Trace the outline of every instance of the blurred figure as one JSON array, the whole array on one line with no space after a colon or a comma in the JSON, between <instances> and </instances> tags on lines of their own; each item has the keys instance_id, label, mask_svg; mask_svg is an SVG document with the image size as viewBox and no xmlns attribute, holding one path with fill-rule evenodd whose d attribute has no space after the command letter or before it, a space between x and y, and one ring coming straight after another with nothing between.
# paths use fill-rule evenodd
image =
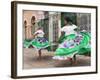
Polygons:
<instances>
[{"instance_id":1,"label":"blurred figure","mask_svg":"<svg viewBox=\"0 0 100 80\"><path fill-rule=\"evenodd\" d=\"M77 54L82 55L84 55L91 51L91 48L89 47L88 46L91 39L89 34L87 34L89 33L85 31L79 32L78 31L78 27L76 25L72 24L72 20L68 17L63 18L65 19L64 24L65 22L65 26L61 29L61 35L59 39L59 45L55 52L55 57L54 55L53 59L64 60L71 60L69 61L73 62L72 58L73 58L75 63L76 63L76 59L75 55Z\"/></svg>"}]
</instances>

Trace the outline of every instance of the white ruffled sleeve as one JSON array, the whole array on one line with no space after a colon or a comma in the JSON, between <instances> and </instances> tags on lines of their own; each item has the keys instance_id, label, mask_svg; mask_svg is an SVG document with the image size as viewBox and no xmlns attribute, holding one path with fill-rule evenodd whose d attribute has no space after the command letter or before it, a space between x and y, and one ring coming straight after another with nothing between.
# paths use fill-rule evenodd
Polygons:
<instances>
[{"instance_id":1,"label":"white ruffled sleeve","mask_svg":"<svg viewBox=\"0 0 100 80\"><path fill-rule=\"evenodd\" d=\"M75 25L74 24L72 28L74 29L79 28Z\"/></svg>"}]
</instances>

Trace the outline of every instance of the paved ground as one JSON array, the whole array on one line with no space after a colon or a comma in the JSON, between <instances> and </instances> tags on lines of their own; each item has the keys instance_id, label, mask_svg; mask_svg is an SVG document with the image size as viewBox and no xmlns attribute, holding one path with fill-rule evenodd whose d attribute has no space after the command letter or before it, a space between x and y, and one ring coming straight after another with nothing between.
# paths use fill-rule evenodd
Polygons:
<instances>
[{"instance_id":1,"label":"paved ground","mask_svg":"<svg viewBox=\"0 0 100 80\"><path fill-rule=\"evenodd\" d=\"M23 53L24 57L23 68L25 69L40 68L44 68L59 67L68 67L83 66L89 66L90 64L90 57L88 56L81 56L77 55L77 64L72 64L72 66L68 60L58 61L60 60L54 60L53 61L52 56L54 56L54 52L49 52L46 50L42 50L43 55L42 53L42 59L40 60L38 59L38 55L36 50L32 49L25 49L24 47L24 55Z\"/></svg>"}]
</instances>

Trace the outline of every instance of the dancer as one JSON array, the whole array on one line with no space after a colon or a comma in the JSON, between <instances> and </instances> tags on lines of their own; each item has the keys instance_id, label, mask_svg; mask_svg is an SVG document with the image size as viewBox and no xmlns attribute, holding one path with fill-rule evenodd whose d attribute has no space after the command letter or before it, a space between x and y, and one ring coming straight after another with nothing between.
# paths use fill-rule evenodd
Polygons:
<instances>
[{"instance_id":1,"label":"dancer","mask_svg":"<svg viewBox=\"0 0 100 80\"><path fill-rule=\"evenodd\" d=\"M55 57L54 55L53 59L64 60L70 60L72 63L72 58L74 57L75 58L74 54L75 56L78 52L79 51L83 48L87 48L86 47L88 44L90 40L89 36L84 32L79 33L77 32L78 28L76 25L72 24L72 20L68 17L66 17L64 18L65 22L64 20L65 25L61 30L61 35L58 41L59 43L59 45L55 52Z\"/></svg>"},{"instance_id":2,"label":"dancer","mask_svg":"<svg viewBox=\"0 0 100 80\"><path fill-rule=\"evenodd\" d=\"M39 28L38 28L34 34L34 38L36 39L34 39L30 42L30 46L31 46L37 49L38 50L39 58L40 60L41 58L41 53L42 55L41 50L48 47L49 47L49 43L47 39L45 38L44 37L45 32L44 34L43 30L42 27L41 27Z\"/></svg>"}]
</instances>

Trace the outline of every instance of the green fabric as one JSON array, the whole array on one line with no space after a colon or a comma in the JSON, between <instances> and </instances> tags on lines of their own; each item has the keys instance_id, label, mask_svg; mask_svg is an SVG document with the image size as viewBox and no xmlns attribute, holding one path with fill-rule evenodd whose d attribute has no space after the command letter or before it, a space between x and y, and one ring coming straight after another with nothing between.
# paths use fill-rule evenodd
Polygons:
<instances>
[{"instance_id":1,"label":"green fabric","mask_svg":"<svg viewBox=\"0 0 100 80\"><path fill-rule=\"evenodd\" d=\"M78 54L80 55L84 55L89 53L90 51L91 53L91 48L81 48L80 50L79 48Z\"/></svg>"},{"instance_id":2,"label":"green fabric","mask_svg":"<svg viewBox=\"0 0 100 80\"><path fill-rule=\"evenodd\" d=\"M45 48L49 46L49 43L48 42L42 43L41 43L38 41L37 41L34 39L31 44L33 45L31 46L33 46L40 49L41 48Z\"/></svg>"},{"instance_id":3,"label":"green fabric","mask_svg":"<svg viewBox=\"0 0 100 80\"><path fill-rule=\"evenodd\" d=\"M77 47L77 45L73 48L59 48L55 51L55 55L58 56L63 56L67 55L72 54L75 52L77 52L79 54L83 54L87 52L88 51L90 51L90 48L86 48L86 47L88 44L90 40L90 35L88 33L82 32L81 33L83 37L82 41L81 42ZM68 37L67 35L67 39L72 39L76 36L75 35L71 36L73 35L69 35Z\"/></svg>"},{"instance_id":4,"label":"green fabric","mask_svg":"<svg viewBox=\"0 0 100 80\"><path fill-rule=\"evenodd\" d=\"M48 51L50 49L49 46L50 46L48 41L41 43L35 39L31 40L24 40L24 47L27 48L31 45L32 46L39 49L42 48L47 48L48 46Z\"/></svg>"},{"instance_id":5,"label":"green fabric","mask_svg":"<svg viewBox=\"0 0 100 80\"><path fill-rule=\"evenodd\" d=\"M31 40L24 40L23 44L25 45L23 46L27 48L31 45L29 44Z\"/></svg>"}]
</instances>

